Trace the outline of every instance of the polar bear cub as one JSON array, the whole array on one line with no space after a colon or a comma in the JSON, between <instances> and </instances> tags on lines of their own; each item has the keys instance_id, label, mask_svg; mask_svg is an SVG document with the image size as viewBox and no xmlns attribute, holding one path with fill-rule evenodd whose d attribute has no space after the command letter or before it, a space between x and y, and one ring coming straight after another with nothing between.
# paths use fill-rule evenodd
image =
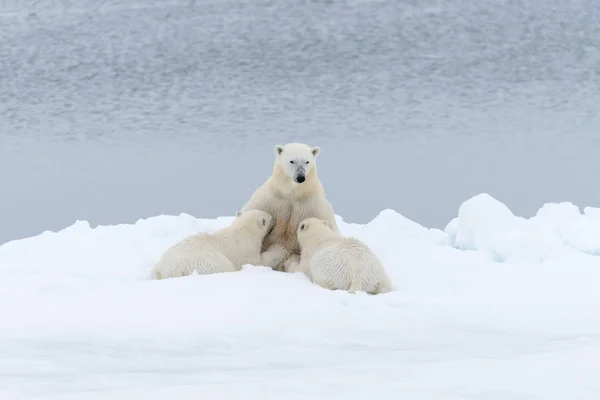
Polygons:
<instances>
[{"instance_id":1,"label":"polar bear cub","mask_svg":"<svg viewBox=\"0 0 600 400\"><path fill-rule=\"evenodd\" d=\"M289 272L302 271L315 283L327 289L336 290L346 290L351 293L358 291L363 291L370 294L386 293L392 290L392 283L381 262L368 246L356 238L344 237L330 227L327 221L315 218L307 218L300 223L296 234L302 251L300 257L291 262Z\"/></svg>"},{"instance_id":2,"label":"polar bear cub","mask_svg":"<svg viewBox=\"0 0 600 400\"><path fill-rule=\"evenodd\" d=\"M242 207L242 211L254 209L265 211L272 215L275 221L275 227L266 237L263 244L263 250L274 244L282 244L290 256L301 254L297 240L296 231L299 224L305 218L315 217L326 220L334 230L338 230L332 206L328 201L318 175L317 168L317 158L321 151L319 146L312 147L302 143L289 143L284 145L275 145L274 150L275 159L272 173L265 183L254 192L246 204ZM287 271L287 258L274 269Z\"/></svg>"},{"instance_id":3,"label":"polar bear cub","mask_svg":"<svg viewBox=\"0 0 600 400\"><path fill-rule=\"evenodd\" d=\"M274 223L272 216L265 212L257 210L251 210L239 214L230 226L213 233L202 233L186 238L167 249L152 271L151 278L162 279L187 276L195 271L199 274L207 274L239 271L244 264L266 266L272 268L280 262L286 255L285 249L279 245L273 245L266 251L261 253L263 239L273 227Z\"/></svg>"}]
</instances>

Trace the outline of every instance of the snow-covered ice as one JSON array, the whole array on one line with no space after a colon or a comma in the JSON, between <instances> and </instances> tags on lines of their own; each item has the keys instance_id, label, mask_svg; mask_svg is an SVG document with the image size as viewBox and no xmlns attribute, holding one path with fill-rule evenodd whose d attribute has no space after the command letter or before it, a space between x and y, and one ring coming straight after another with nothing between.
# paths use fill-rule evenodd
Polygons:
<instances>
[{"instance_id":1,"label":"snow-covered ice","mask_svg":"<svg viewBox=\"0 0 600 400\"><path fill-rule=\"evenodd\" d=\"M313 285L302 275L276 272L260 266L246 266L241 272L155 281L145 279L153 263L167 247L186 236L201 231L213 231L229 224L233 217L205 220L186 215L153 217L130 225L92 227L82 220L65 229L3 244L0 252L0 400L35 399L361 399L370 398L424 400L600 399L600 209L586 208L582 214L572 203L545 204L532 219L517 218L506 206L484 193L466 201L444 231L426 228L388 209L363 226L338 220L343 234L356 236L369 244L382 260L395 285L395 292L376 296L329 291Z\"/></svg>"}]
</instances>

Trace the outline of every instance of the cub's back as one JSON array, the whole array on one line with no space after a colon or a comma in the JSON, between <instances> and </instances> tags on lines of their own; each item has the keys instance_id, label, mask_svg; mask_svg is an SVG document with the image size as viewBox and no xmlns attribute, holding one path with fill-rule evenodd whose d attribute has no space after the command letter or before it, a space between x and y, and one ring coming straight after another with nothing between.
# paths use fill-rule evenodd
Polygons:
<instances>
[{"instance_id":1,"label":"cub's back","mask_svg":"<svg viewBox=\"0 0 600 400\"><path fill-rule=\"evenodd\" d=\"M337 238L337 239L322 243L319 247L320 248L319 253L327 254L331 257L335 257L344 262L349 267L368 264L380 264L378 259L374 253L363 243L356 239L352 238Z\"/></svg>"}]
</instances>

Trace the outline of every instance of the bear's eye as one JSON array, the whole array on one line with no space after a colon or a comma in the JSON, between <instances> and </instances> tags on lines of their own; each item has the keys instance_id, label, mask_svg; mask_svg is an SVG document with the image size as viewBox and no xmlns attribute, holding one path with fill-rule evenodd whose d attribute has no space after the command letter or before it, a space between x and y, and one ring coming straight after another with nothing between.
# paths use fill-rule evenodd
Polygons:
<instances>
[{"instance_id":1,"label":"bear's eye","mask_svg":"<svg viewBox=\"0 0 600 400\"><path fill-rule=\"evenodd\" d=\"M288 161L291 163L289 164L294 164L294 161L292 160Z\"/></svg>"},{"instance_id":2,"label":"bear's eye","mask_svg":"<svg viewBox=\"0 0 600 400\"><path fill-rule=\"evenodd\" d=\"M309 161L306 161L305 164L309 164Z\"/></svg>"},{"instance_id":3,"label":"bear's eye","mask_svg":"<svg viewBox=\"0 0 600 400\"><path fill-rule=\"evenodd\" d=\"M265 226L266 224L266 220L267 219L263 218L261 220L262 225Z\"/></svg>"},{"instance_id":4,"label":"bear's eye","mask_svg":"<svg viewBox=\"0 0 600 400\"><path fill-rule=\"evenodd\" d=\"M305 228L305 224L301 224L300 229L302 232Z\"/></svg>"}]
</instances>

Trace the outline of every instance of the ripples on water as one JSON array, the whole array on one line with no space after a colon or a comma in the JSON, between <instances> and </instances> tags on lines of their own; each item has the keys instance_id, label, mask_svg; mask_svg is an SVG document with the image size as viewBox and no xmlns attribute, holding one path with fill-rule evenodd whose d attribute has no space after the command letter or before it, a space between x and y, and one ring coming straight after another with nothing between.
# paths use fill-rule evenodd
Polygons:
<instances>
[{"instance_id":1,"label":"ripples on water","mask_svg":"<svg viewBox=\"0 0 600 400\"><path fill-rule=\"evenodd\" d=\"M458 206L470 196L485 191L505 202L519 215L529 216L546 201L572 201L581 206L600 206L598 179L600 143L600 3L592 1L414 1L370 0L277 2L273 1L148 1L121 6L115 1L56 1L4 0L0 9L0 188L0 242L62 228L81 218L96 224L121 223L155 215L185 212L204 218L233 214L270 173L275 144L296 140L323 147L319 171L335 211L349 221L366 222L384 208L392 208L427 226L442 227L456 214Z\"/></svg>"}]
</instances>

